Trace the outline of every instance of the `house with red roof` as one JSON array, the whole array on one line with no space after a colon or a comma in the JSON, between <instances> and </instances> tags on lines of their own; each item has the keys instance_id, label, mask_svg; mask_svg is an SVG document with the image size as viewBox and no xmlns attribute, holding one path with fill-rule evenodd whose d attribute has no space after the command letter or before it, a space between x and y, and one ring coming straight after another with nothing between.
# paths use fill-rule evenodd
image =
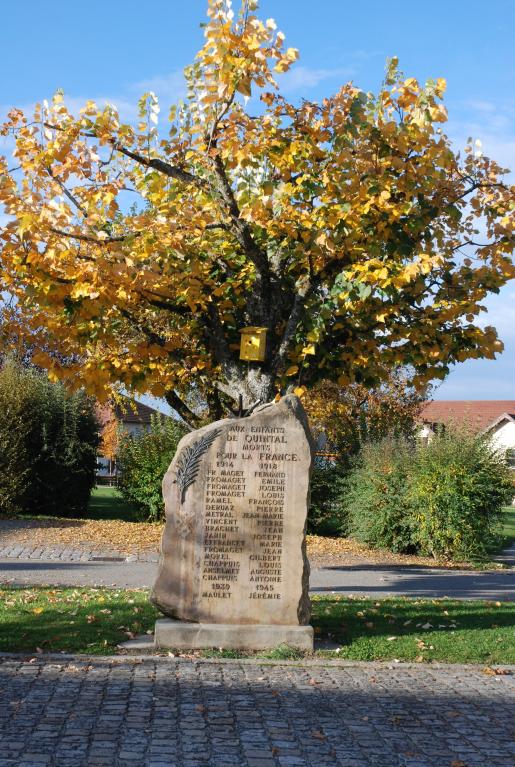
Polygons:
<instances>
[{"instance_id":1,"label":"house with red roof","mask_svg":"<svg viewBox=\"0 0 515 767\"><path fill-rule=\"evenodd\" d=\"M420 434L423 439L429 440L438 428L447 426L452 424L468 428L476 433L486 433L491 436L493 444L500 449L507 451L510 466L515 469L515 400L458 400L454 401L432 401L425 403L421 411L420 418L422 425Z\"/></svg>"},{"instance_id":2,"label":"house with red roof","mask_svg":"<svg viewBox=\"0 0 515 767\"><path fill-rule=\"evenodd\" d=\"M102 438L101 449L104 453L97 456L97 482L106 482L110 484L115 480L116 470L116 456L119 434L123 432L133 437L137 437L150 429L153 416L169 417L140 402L124 397L120 402L102 404L96 403L96 415Z\"/></svg>"}]
</instances>

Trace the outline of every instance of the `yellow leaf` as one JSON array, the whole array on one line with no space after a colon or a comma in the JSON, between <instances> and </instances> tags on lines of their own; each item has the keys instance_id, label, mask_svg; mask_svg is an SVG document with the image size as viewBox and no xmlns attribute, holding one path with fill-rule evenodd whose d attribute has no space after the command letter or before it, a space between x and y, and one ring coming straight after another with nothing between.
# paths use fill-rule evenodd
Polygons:
<instances>
[{"instance_id":1,"label":"yellow leaf","mask_svg":"<svg viewBox=\"0 0 515 767\"><path fill-rule=\"evenodd\" d=\"M37 615L41 614L42 613L44 609L41 607L36 607L32 609L32 612Z\"/></svg>"},{"instance_id":2,"label":"yellow leaf","mask_svg":"<svg viewBox=\"0 0 515 767\"><path fill-rule=\"evenodd\" d=\"M251 97L251 82L250 78L243 78L238 81L236 86L236 90L246 96Z\"/></svg>"},{"instance_id":3,"label":"yellow leaf","mask_svg":"<svg viewBox=\"0 0 515 767\"><path fill-rule=\"evenodd\" d=\"M298 365L291 365L286 371L285 375L287 376L291 376L295 375L298 371L299 369Z\"/></svg>"}]
</instances>

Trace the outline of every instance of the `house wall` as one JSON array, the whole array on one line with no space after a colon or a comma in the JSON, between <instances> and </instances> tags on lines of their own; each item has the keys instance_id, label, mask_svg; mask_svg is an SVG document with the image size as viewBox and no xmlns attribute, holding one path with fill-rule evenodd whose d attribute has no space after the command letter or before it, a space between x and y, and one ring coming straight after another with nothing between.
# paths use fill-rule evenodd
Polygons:
<instances>
[{"instance_id":1,"label":"house wall","mask_svg":"<svg viewBox=\"0 0 515 767\"><path fill-rule=\"evenodd\" d=\"M434 432L428 424L423 424L419 427L417 435L421 441L427 444L432 440L434 436Z\"/></svg>"},{"instance_id":2,"label":"house wall","mask_svg":"<svg viewBox=\"0 0 515 767\"><path fill-rule=\"evenodd\" d=\"M504 422L495 427L491 432L492 442L497 448L504 450L511 449L515 449L515 423L511 421L504 421Z\"/></svg>"},{"instance_id":3,"label":"house wall","mask_svg":"<svg viewBox=\"0 0 515 767\"><path fill-rule=\"evenodd\" d=\"M150 427L146 425L137 423L132 423L122 422L121 427L123 431L132 436L137 436L141 435L144 431L149 431Z\"/></svg>"}]
</instances>

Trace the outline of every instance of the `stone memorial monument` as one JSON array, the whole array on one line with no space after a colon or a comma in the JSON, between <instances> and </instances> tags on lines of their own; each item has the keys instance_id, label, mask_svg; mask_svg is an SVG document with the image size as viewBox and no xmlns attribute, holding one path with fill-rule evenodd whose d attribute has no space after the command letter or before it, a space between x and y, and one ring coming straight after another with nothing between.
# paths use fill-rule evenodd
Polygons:
<instances>
[{"instance_id":1,"label":"stone memorial monument","mask_svg":"<svg viewBox=\"0 0 515 767\"><path fill-rule=\"evenodd\" d=\"M309 567L305 547L305 533L312 459L312 442L305 413L297 397L288 394L278 402L262 406L249 417L219 421L184 436L163 482L167 522L162 536L160 566L150 599L169 618L156 621L155 646L196 649L211 647L242 649L262 649L284 644L303 649L313 650L313 631L310 626Z\"/></svg>"}]
</instances>

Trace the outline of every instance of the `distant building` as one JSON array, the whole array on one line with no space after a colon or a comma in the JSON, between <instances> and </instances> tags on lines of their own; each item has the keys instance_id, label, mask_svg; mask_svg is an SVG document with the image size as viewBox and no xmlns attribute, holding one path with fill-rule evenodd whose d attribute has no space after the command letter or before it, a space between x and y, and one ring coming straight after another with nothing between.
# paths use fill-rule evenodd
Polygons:
<instances>
[{"instance_id":1,"label":"distant building","mask_svg":"<svg viewBox=\"0 0 515 767\"><path fill-rule=\"evenodd\" d=\"M123 432L134 437L150 430L152 416L157 415L168 417L156 410L140 402L124 398L121 403L97 404L96 409L97 419L100 425L102 440L101 449L103 453L97 456L97 482L110 484L115 481L116 473L116 458L118 435Z\"/></svg>"},{"instance_id":2,"label":"distant building","mask_svg":"<svg viewBox=\"0 0 515 767\"><path fill-rule=\"evenodd\" d=\"M507 456L510 467L515 469L515 400L472 400L458 401L434 401L428 402L423 406L420 417L422 423L420 437L429 441L438 428L444 428L448 425L453 424L467 427L476 433L484 433L490 435L495 446L507 452Z\"/></svg>"}]
</instances>

